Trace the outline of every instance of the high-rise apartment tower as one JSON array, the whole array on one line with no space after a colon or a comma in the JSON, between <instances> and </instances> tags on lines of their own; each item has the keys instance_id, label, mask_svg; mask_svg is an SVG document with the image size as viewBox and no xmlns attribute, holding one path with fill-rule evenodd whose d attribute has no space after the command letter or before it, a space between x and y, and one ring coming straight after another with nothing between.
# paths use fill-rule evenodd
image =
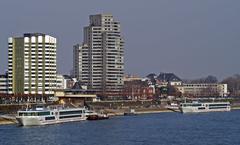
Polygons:
<instances>
[{"instance_id":1,"label":"high-rise apartment tower","mask_svg":"<svg viewBox=\"0 0 240 145\"><path fill-rule=\"evenodd\" d=\"M10 37L8 40L8 67L9 89L9 93L12 94L54 94L54 90L56 87L56 38L50 36L45 34L37 33L28 33L21 37Z\"/></svg>"},{"instance_id":2,"label":"high-rise apartment tower","mask_svg":"<svg viewBox=\"0 0 240 145\"><path fill-rule=\"evenodd\" d=\"M92 89L96 91L109 92L117 92L121 91L123 87L124 67L124 42L121 35L120 30L120 23L114 19L112 15L108 14L99 14L95 15L90 15L90 25L84 28L84 38L82 46L78 44L74 46L73 53L73 72L74 76L78 78L79 80L87 85L89 89Z\"/></svg>"}]
</instances>

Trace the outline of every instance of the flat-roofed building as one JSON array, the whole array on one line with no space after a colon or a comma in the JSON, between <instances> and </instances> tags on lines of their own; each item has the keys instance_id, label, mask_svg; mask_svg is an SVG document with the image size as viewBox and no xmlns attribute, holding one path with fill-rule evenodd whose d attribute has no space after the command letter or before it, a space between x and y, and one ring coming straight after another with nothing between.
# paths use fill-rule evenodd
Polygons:
<instances>
[{"instance_id":1,"label":"flat-roofed building","mask_svg":"<svg viewBox=\"0 0 240 145\"><path fill-rule=\"evenodd\" d=\"M124 75L124 42L122 36L120 32L120 23L114 19L114 17L110 14L99 14L95 15L90 15L90 25L84 28L84 40L82 45L75 45L73 52L73 71L74 77L76 77L82 82L86 84L88 88L94 90L98 92L118 92L122 90L124 83L123 79Z\"/></svg>"},{"instance_id":2,"label":"flat-roofed building","mask_svg":"<svg viewBox=\"0 0 240 145\"><path fill-rule=\"evenodd\" d=\"M213 83L200 83L196 84L184 84L181 86L176 86L178 89L183 95L184 96L202 97L220 96L223 97L228 95L228 93L227 84Z\"/></svg>"},{"instance_id":3,"label":"flat-roofed building","mask_svg":"<svg viewBox=\"0 0 240 145\"><path fill-rule=\"evenodd\" d=\"M57 89L59 90L55 90L55 97L57 97L59 99L60 103L73 104L80 106L84 106L85 102L88 101L93 102L97 101L97 96L95 92L93 91L82 89Z\"/></svg>"},{"instance_id":4,"label":"flat-roofed building","mask_svg":"<svg viewBox=\"0 0 240 145\"><path fill-rule=\"evenodd\" d=\"M70 89L74 86L77 81L77 79L75 78L70 77L72 76L66 75L62 75L58 74L57 77L57 88L55 89Z\"/></svg>"},{"instance_id":5,"label":"flat-roofed building","mask_svg":"<svg viewBox=\"0 0 240 145\"><path fill-rule=\"evenodd\" d=\"M45 34L39 33L27 33L20 37L10 37L8 40L8 68L9 90L9 94L49 94L53 95L56 88L56 58L56 48L57 40L53 37Z\"/></svg>"}]
</instances>

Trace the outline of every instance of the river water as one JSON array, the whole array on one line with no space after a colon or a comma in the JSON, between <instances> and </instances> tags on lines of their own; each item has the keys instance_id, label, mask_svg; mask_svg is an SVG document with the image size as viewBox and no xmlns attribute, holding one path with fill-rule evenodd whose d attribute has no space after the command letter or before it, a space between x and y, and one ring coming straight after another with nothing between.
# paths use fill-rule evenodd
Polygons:
<instances>
[{"instance_id":1,"label":"river water","mask_svg":"<svg viewBox=\"0 0 240 145\"><path fill-rule=\"evenodd\" d=\"M230 112L220 112L196 114L165 113L153 114L147 114L135 116L122 116L110 118L109 120L93 121L86 121L53 125L34 127L20 127L16 125L10 125L0 126L0 145L240 145L240 111L232 111Z\"/></svg>"}]
</instances>

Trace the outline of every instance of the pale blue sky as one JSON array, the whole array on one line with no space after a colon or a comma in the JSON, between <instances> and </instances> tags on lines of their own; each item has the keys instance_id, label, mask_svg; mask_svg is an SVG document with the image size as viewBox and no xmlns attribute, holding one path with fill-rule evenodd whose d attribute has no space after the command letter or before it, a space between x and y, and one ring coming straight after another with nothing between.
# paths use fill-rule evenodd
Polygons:
<instances>
[{"instance_id":1,"label":"pale blue sky","mask_svg":"<svg viewBox=\"0 0 240 145\"><path fill-rule=\"evenodd\" d=\"M82 30L84 26L88 25L88 17L90 14L103 13L112 13L116 19L121 22L121 26L125 41L125 72L144 76L152 72L158 73L161 72L174 72L182 78L196 78L208 75L214 75L221 78L240 72L240 21L239 17L240 11L240 0L117 0L34 0L0 0L0 71L2 74L7 67L7 38L11 36L20 36L26 32L39 32L46 33L58 38L58 71L61 73L69 73L72 66L72 46L76 43L81 43L83 36Z\"/></svg>"}]
</instances>

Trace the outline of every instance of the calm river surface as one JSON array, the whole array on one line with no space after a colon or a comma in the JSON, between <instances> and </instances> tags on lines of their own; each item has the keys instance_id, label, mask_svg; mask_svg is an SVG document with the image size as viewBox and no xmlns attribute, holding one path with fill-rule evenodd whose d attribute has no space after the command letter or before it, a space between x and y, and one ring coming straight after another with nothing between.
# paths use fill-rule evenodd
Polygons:
<instances>
[{"instance_id":1,"label":"calm river surface","mask_svg":"<svg viewBox=\"0 0 240 145\"><path fill-rule=\"evenodd\" d=\"M127 116L115 117L108 120L96 121L86 121L53 125L37 127L19 127L15 125L10 125L0 126L0 145L240 145L240 111L232 111L230 112L218 112L214 113L192 114L169 113L149 114L134 116Z\"/></svg>"}]
</instances>

